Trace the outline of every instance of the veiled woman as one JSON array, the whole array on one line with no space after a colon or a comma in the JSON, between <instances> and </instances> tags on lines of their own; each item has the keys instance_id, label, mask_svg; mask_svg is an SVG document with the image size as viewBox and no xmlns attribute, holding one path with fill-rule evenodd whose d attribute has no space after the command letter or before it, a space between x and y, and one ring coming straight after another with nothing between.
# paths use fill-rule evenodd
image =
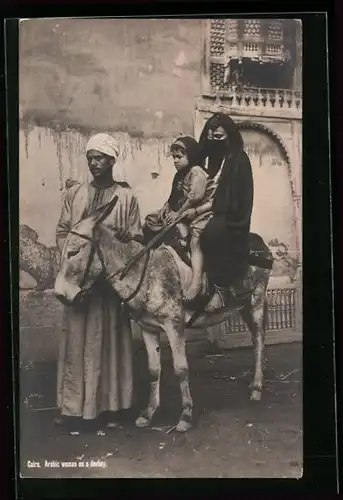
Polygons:
<instances>
[{"instance_id":1,"label":"veiled woman","mask_svg":"<svg viewBox=\"0 0 343 500\"><path fill-rule=\"evenodd\" d=\"M205 267L211 281L220 287L227 288L243 278L248 266L249 250L249 237L251 216L253 204L253 179L250 161L243 148L243 139L234 121L227 115L217 113L206 122L199 141L202 153L202 160L209 177L216 185L212 206L213 215L203 232L201 236L201 244L204 255Z\"/></svg>"}]
</instances>

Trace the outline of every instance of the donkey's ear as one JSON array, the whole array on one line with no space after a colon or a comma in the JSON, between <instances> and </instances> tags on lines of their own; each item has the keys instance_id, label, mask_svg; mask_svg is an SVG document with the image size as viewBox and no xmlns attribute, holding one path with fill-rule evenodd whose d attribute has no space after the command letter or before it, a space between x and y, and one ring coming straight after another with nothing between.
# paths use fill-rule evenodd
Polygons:
<instances>
[{"instance_id":1,"label":"donkey's ear","mask_svg":"<svg viewBox=\"0 0 343 500\"><path fill-rule=\"evenodd\" d=\"M110 202L96 210L93 215L93 220L95 225L97 225L104 221L109 215L112 211L116 204L118 200L118 196L115 196Z\"/></svg>"}]
</instances>

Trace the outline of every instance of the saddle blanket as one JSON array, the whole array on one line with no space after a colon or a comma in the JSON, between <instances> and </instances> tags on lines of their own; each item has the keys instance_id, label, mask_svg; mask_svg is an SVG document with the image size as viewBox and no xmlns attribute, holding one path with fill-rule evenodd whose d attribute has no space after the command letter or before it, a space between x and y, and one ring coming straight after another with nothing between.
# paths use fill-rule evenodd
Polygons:
<instances>
[{"instance_id":1,"label":"saddle blanket","mask_svg":"<svg viewBox=\"0 0 343 500\"><path fill-rule=\"evenodd\" d=\"M202 289L197 300L194 301L194 305L189 305L188 309L197 309L199 302L204 302L204 309L209 312L212 312L213 310L225 307L237 307L237 303L250 296L253 289L253 282L250 267L245 278L245 279L226 290L226 293L222 293L217 287L214 288L210 286L206 273L203 273L202 285ZM183 291L190 285L192 278L192 269L181 258L173 247L165 245L161 245L161 247L170 253L179 271L181 283L181 287Z\"/></svg>"}]
</instances>

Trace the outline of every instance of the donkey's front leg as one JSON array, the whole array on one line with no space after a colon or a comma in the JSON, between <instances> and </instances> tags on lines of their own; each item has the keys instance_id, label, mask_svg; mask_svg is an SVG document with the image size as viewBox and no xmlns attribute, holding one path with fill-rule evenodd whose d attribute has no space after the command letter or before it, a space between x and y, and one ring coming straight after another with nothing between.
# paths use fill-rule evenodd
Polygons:
<instances>
[{"instance_id":1,"label":"donkey's front leg","mask_svg":"<svg viewBox=\"0 0 343 500\"><path fill-rule=\"evenodd\" d=\"M189 385L189 374L186 350L186 342L184 332L184 320L176 321L169 320L165 322L163 326L168 338L172 352L174 371L180 382L180 386L182 403L182 411L176 430L179 432L186 432L192 427L193 421L193 402Z\"/></svg>"},{"instance_id":2,"label":"donkey's front leg","mask_svg":"<svg viewBox=\"0 0 343 500\"><path fill-rule=\"evenodd\" d=\"M142 334L148 357L148 368L150 380L149 397L148 407L142 412L135 422L136 426L141 428L149 426L154 414L160 405L160 378L161 372L160 349L160 334L152 333L142 330Z\"/></svg>"}]
</instances>

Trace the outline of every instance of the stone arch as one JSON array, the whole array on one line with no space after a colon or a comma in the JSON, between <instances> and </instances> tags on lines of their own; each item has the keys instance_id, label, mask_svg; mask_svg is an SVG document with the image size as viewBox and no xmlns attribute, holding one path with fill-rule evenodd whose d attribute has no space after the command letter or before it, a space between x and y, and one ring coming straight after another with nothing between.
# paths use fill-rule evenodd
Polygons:
<instances>
[{"instance_id":1,"label":"stone arch","mask_svg":"<svg viewBox=\"0 0 343 500\"><path fill-rule=\"evenodd\" d=\"M283 141L277 133L265 125L260 123L249 120L245 120L240 122L236 122L237 127L240 129L249 129L264 133L272 139L277 145L281 154L283 159L286 161L288 170L291 175L291 162L289 154L285 145Z\"/></svg>"},{"instance_id":2,"label":"stone arch","mask_svg":"<svg viewBox=\"0 0 343 500\"><path fill-rule=\"evenodd\" d=\"M241 130L247 129L250 130L254 130L265 134L273 140L277 146L281 154L282 159L286 162L291 192L292 200L294 200L296 194L293 179L292 168L290 156L286 147L283 141L279 135L274 131L270 128L264 124L249 120L242 121L236 122L237 127Z\"/></svg>"},{"instance_id":3,"label":"stone arch","mask_svg":"<svg viewBox=\"0 0 343 500\"><path fill-rule=\"evenodd\" d=\"M279 258L277 264L274 269L275 273L289 272L293 280L294 266L297 265L297 261L293 259L294 254L288 255L289 248L293 248L293 244L298 252L299 246L296 224L296 213L294 201L294 188L292 176L292 163L290 155L282 139L278 134L263 123L257 123L249 119L250 120L237 121L236 124L243 136L244 131L264 135L267 140L272 142L276 152L281 160L284 167L283 179L285 184L281 189L281 198L285 203L285 196L290 201L286 203L288 207L285 211L285 220L289 220L289 224L285 223L287 225L280 224L280 233L276 231L277 236L270 239L270 243L277 256L283 249L284 246L287 250L285 254L287 258ZM255 216L255 223L257 223L257 228L263 232L261 224L261 214L264 210L256 209ZM270 175L279 177L275 170L273 166ZM279 208L272 216L277 218L281 213ZM275 220L269 229L269 230L275 226ZM275 202L275 198L272 194L271 199ZM262 192L257 188L257 192ZM258 202L256 206L261 206ZM286 228L289 227L290 233Z\"/></svg>"}]
</instances>

